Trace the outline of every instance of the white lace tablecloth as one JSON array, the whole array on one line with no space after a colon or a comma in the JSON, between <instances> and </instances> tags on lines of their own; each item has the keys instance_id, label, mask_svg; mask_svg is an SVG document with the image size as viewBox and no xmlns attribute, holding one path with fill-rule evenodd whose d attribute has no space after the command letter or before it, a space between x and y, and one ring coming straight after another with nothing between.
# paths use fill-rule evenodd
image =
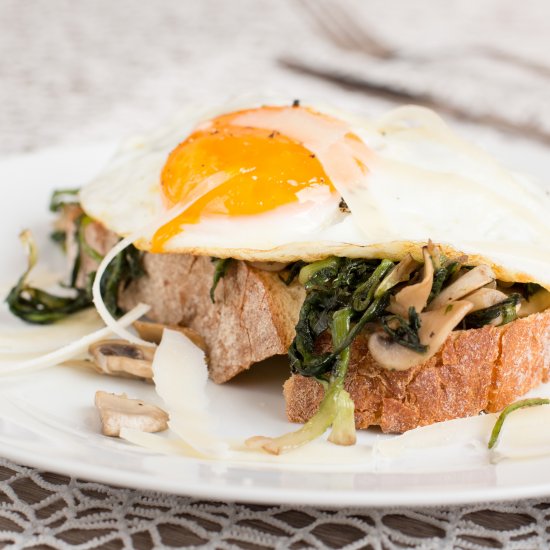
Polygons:
<instances>
[{"instance_id":1,"label":"white lace tablecloth","mask_svg":"<svg viewBox=\"0 0 550 550\"><path fill-rule=\"evenodd\" d=\"M456 116L452 121L462 131L514 163L516 158L529 159L534 174L544 177L550 167L547 148L550 141L550 66L549 3L544 0L415 1L353 0L335 2L278 0L200 1L81 0L0 0L0 155L13 154L62 144L78 145L114 139L152 126L190 102L216 104L238 96L262 97L273 92L299 98L316 99L363 112L378 113L395 104L399 97L424 98ZM0 459L0 543L11 548L149 548L153 547L268 548L514 548L521 549L549 547L550 499L430 509L358 509L330 510L277 506L271 507L200 501L176 496L125 489L45 473ZM348 48L339 49L320 24L317 10L328 9L339 4L347 14L393 51L386 61Z\"/></svg>"},{"instance_id":2,"label":"white lace tablecloth","mask_svg":"<svg viewBox=\"0 0 550 550\"><path fill-rule=\"evenodd\" d=\"M69 549L118 548L206 547L220 549L262 550L266 548L288 549L327 548L390 550L406 548L427 549L462 549L513 548L522 550L547 548L550 536L546 531L550 514L548 501L530 500L513 503L493 503L441 508L408 509L392 508L350 508L335 510L307 507L240 504L205 501L165 494L116 488L100 484L42 472L0 460L0 491L2 502L0 510L0 543L12 543L15 548L29 547Z\"/></svg>"}]
</instances>

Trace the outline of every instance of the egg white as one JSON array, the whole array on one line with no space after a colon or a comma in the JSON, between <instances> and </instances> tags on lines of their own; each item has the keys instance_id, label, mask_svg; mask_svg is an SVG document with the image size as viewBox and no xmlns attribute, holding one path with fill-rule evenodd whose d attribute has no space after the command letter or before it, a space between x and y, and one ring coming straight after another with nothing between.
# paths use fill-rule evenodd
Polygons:
<instances>
[{"instance_id":1,"label":"egg white","mask_svg":"<svg viewBox=\"0 0 550 550\"><path fill-rule=\"evenodd\" d=\"M295 128L305 146L317 154L338 193L308 190L298 202L255 216L204 216L198 223L182 226L182 231L165 244L164 251L170 253L186 253L260 261L314 260L331 255L372 258L387 257L399 259L409 252L420 258L420 247L430 239L440 244L449 257L468 255L470 264L489 263L503 281L535 281L550 289L550 200L543 190L504 169L487 154L457 137L434 112L419 107L404 107L391 112L377 121L349 122L349 128L369 149L367 172L363 177L342 177L334 160L335 154L328 152L330 136L324 141L317 136ZM198 120L185 116L154 133L127 140L100 176L82 189L80 197L83 208L90 216L121 236L135 235L137 246L149 251L153 232L178 211L167 212L161 197L160 174L169 154L195 127ZM352 212L344 214L338 206L341 195Z\"/></svg>"}]
</instances>

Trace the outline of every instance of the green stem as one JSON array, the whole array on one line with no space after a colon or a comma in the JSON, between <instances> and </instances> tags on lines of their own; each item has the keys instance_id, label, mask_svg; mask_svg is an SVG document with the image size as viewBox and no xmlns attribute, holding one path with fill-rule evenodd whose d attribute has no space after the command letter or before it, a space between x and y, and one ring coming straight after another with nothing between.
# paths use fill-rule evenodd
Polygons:
<instances>
[{"instance_id":1,"label":"green stem","mask_svg":"<svg viewBox=\"0 0 550 550\"><path fill-rule=\"evenodd\" d=\"M500 414L493 428L488 445L489 450L490 449L494 448L498 440L503 423L509 414L519 409L550 404L550 399L544 398L530 398L532 399L527 399L516 402L506 407Z\"/></svg>"},{"instance_id":2,"label":"green stem","mask_svg":"<svg viewBox=\"0 0 550 550\"><path fill-rule=\"evenodd\" d=\"M321 436L335 421L338 416L345 376L349 365L350 351L347 347L340 354L324 396L315 415L298 430L269 440L262 446L265 450L274 454L279 454L301 446ZM334 313L332 325L333 345L339 345L349 331L352 312L351 308L344 308ZM348 441L350 431L350 417L354 428L353 408L351 411L351 418L349 412L349 402L345 401L344 405L348 408L341 417L333 442Z\"/></svg>"},{"instance_id":3,"label":"green stem","mask_svg":"<svg viewBox=\"0 0 550 550\"><path fill-rule=\"evenodd\" d=\"M302 446L311 441L323 435L328 428L332 425L336 412L338 394L337 387L335 385L325 393L318 410L313 417L309 420L298 430L270 440L262 447L267 451L274 454L280 454Z\"/></svg>"},{"instance_id":4,"label":"green stem","mask_svg":"<svg viewBox=\"0 0 550 550\"><path fill-rule=\"evenodd\" d=\"M215 291L219 282L225 275L230 264L232 260L231 258L222 258L224 259L216 258L212 258L212 260L215 264L215 269L213 278L213 282L210 291L210 298L212 303L215 303Z\"/></svg>"},{"instance_id":5,"label":"green stem","mask_svg":"<svg viewBox=\"0 0 550 550\"><path fill-rule=\"evenodd\" d=\"M356 435L354 411L354 403L350 395L346 390L342 389L339 394L336 406L336 414L333 422L331 434L329 436L328 440L334 444L346 446L355 444L356 440Z\"/></svg>"},{"instance_id":6,"label":"green stem","mask_svg":"<svg viewBox=\"0 0 550 550\"><path fill-rule=\"evenodd\" d=\"M331 376L331 380L329 386L330 390L332 385L335 389L335 413L332 425L332 431L329 437L329 441L336 444L343 445L350 445L355 443L356 439L354 413L354 403L349 394L344 388L344 381L349 366L350 356L350 345L340 352L337 362ZM352 313L352 309L348 307L340 310L334 313L332 325L331 329L334 349L343 343L350 329L350 324Z\"/></svg>"},{"instance_id":7,"label":"green stem","mask_svg":"<svg viewBox=\"0 0 550 550\"><path fill-rule=\"evenodd\" d=\"M90 246L85 237L85 231L87 226L93 221L90 217L86 215L82 215L78 221L78 233L79 249L99 264L103 260L104 256L98 252L91 246Z\"/></svg>"},{"instance_id":8,"label":"green stem","mask_svg":"<svg viewBox=\"0 0 550 550\"><path fill-rule=\"evenodd\" d=\"M373 298L379 297L384 294L384 291L378 289L383 286L380 283L389 271L394 267L394 262L384 259L377 267L369 279L357 288L353 295L352 302L353 308L357 311L362 311L366 309L368 305L372 302Z\"/></svg>"},{"instance_id":9,"label":"green stem","mask_svg":"<svg viewBox=\"0 0 550 550\"><path fill-rule=\"evenodd\" d=\"M335 257L330 257L323 260L318 261L308 264L301 268L299 275L299 282L303 285L309 282L312 277L317 273L327 270L331 271L338 269L340 263L340 259Z\"/></svg>"},{"instance_id":10,"label":"green stem","mask_svg":"<svg viewBox=\"0 0 550 550\"><path fill-rule=\"evenodd\" d=\"M334 313L331 329L334 350L336 349L345 341L346 337L350 331L350 325L352 313L352 309L348 307L339 310ZM331 376L331 383L335 383L343 387L344 379L349 365L350 353L350 347L348 346L340 351L338 357L335 367Z\"/></svg>"}]
</instances>

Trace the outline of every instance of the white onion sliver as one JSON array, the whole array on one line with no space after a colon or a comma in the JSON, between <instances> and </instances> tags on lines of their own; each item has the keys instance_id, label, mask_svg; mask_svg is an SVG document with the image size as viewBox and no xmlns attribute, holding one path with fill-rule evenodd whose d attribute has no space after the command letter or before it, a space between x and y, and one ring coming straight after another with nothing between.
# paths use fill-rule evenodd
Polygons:
<instances>
[{"instance_id":1,"label":"white onion sliver","mask_svg":"<svg viewBox=\"0 0 550 550\"><path fill-rule=\"evenodd\" d=\"M110 326L105 327L89 334L59 349L36 358L31 359L3 367L0 371L0 376L15 375L40 369L51 367L77 356L86 351L91 344L99 340L109 337L112 333L119 334L120 328L128 326L141 317L150 310L150 306L143 304L139 304L113 323L117 325L117 330L113 330Z\"/></svg>"},{"instance_id":2,"label":"white onion sliver","mask_svg":"<svg viewBox=\"0 0 550 550\"><path fill-rule=\"evenodd\" d=\"M118 321L111 315L106 306L101 295L101 288L100 283L105 271L113 259L121 252L136 240L134 236L129 236L118 242L106 255L98 267L92 289L93 301L97 311L106 325L111 331L122 339L127 340L135 344L147 346L155 345L136 336L129 331L120 322L120 318Z\"/></svg>"}]
</instances>

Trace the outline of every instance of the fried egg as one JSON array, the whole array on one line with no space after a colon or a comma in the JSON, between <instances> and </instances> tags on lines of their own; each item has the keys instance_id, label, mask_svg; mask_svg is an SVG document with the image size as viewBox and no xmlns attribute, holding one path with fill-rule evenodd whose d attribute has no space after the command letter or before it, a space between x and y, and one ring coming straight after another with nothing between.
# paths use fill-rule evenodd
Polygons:
<instances>
[{"instance_id":1,"label":"fried egg","mask_svg":"<svg viewBox=\"0 0 550 550\"><path fill-rule=\"evenodd\" d=\"M121 236L134 236L137 247L156 253L185 253L259 261L287 262L301 259L309 261L332 255L354 257L399 259L409 252L421 258L420 248L430 239L440 245L449 257L468 255L470 264L489 263L503 281L537 282L550 289L550 199L543 190L500 166L490 156L456 136L434 112L418 107L402 107L377 120L360 121L347 115L326 114L311 107L294 104L255 107L226 113L199 121L188 120L124 144L101 175L81 190L80 201L87 214Z\"/></svg>"}]
</instances>

